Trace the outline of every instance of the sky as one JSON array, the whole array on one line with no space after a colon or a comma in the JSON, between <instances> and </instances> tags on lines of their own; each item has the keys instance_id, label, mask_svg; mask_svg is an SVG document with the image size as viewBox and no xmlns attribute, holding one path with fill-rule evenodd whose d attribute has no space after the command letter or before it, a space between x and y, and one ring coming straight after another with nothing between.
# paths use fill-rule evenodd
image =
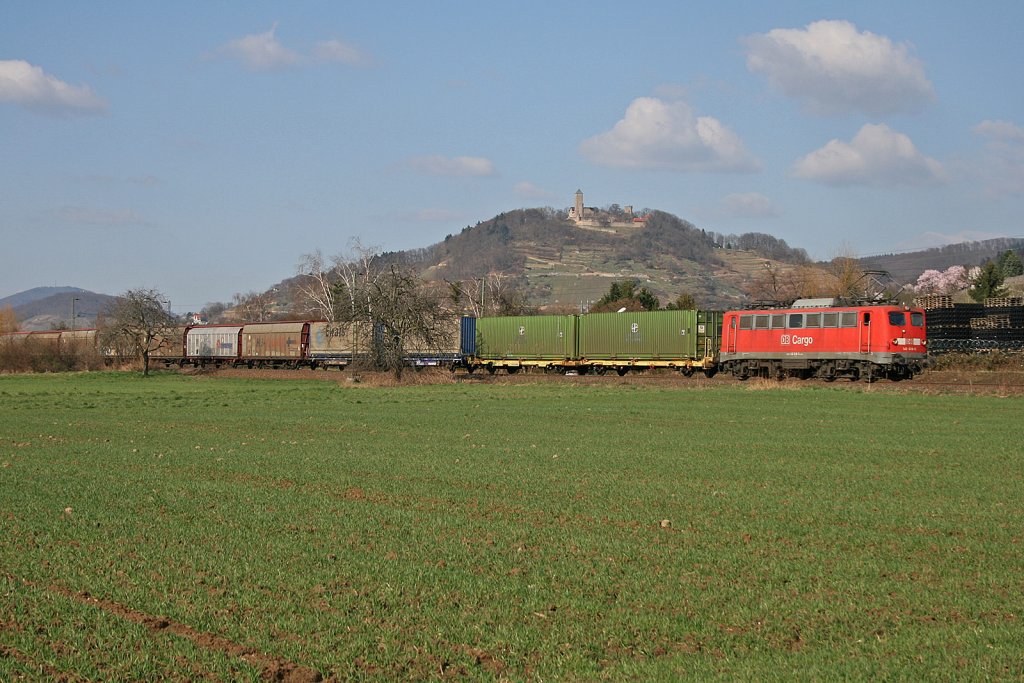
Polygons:
<instances>
[{"instance_id":1,"label":"sky","mask_svg":"<svg viewBox=\"0 0 1024 683\"><path fill-rule=\"evenodd\" d=\"M112 295L143 286L164 292L178 314L292 277L305 253L348 253L354 241L392 251L427 246L502 212L527 207L568 208L581 188L588 206L626 205L667 211L711 232L767 232L819 258L907 251L961 241L1024 235L1023 2L827 2L603 2L243 2L8 2L0 30L0 298L37 286L75 286Z\"/></svg>"}]
</instances>

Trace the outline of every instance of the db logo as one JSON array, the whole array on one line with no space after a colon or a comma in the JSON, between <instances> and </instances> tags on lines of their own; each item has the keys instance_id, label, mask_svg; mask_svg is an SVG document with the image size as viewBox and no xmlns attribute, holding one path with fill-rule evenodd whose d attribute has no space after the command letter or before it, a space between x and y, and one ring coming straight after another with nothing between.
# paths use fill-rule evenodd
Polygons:
<instances>
[{"instance_id":1,"label":"db logo","mask_svg":"<svg viewBox=\"0 0 1024 683\"><path fill-rule=\"evenodd\" d=\"M781 345L795 345L807 347L813 344L814 338L810 336L796 336L784 334L780 338Z\"/></svg>"}]
</instances>

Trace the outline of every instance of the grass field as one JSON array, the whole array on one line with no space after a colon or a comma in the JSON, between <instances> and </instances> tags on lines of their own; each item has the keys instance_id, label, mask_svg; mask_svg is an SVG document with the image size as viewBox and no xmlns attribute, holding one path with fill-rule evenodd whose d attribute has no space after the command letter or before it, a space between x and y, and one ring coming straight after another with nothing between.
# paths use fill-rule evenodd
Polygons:
<instances>
[{"instance_id":1,"label":"grass field","mask_svg":"<svg viewBox=\"0 0 1024 683\"><path fill-rule=\"evenodd\" d=\"M1024 399L879 393L792 384L646 386L622 383L454 384L379 389L328 382L98 374L0 377L0 679L126 680L399 679L454 677L509 680L734 678L1020 679L1024 674L1024 456L1020 438Z\"/></svg>"}]
</instances>

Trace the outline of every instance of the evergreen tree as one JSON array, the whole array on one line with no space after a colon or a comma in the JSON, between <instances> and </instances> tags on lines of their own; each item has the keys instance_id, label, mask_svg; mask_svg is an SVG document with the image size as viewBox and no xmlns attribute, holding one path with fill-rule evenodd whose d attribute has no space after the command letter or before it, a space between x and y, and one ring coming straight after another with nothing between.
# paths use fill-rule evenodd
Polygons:
<instances>
[{"instance_id":1,"label":"evergreen tree","mask_svg":"<svg viewBox=\"0 0 1024 683\"><path fill-rule=\"evenodd\" d=\"M1011 250L1007 250L999 257L999 269L1004 279L1006 278L1024 275L1024 263L1016 252Z\"/></svg>"},{"instance_id":2,"label":"evergreen tree","mask_svg":"<svg viewBox=\"0 0 1024 683\"><path fill-rule=\"evenodd\" d=\"M625 308L629 310L657 310L661 304L658 298L646 287L638 287L639 283L634 279L621 282L614 282L610 287L609 292L600 299L592 308L592 312L611 311Z\"/></svg>"},{"instance_id":3,"label":"evergreen tree","mask_svg":"<svg viewBox=\"0 0 1024 683\"><path fill-rule=\"evenodd\" d=\"M998 264L993 261L989 261L982 267L980 272L973 282L972 286L969 291L970 296L977 302L984 302L986 298L997 297L1001 297L1006 295L1007 291L1003 286L1004 278Z\"/></svg>"}]
</instances>

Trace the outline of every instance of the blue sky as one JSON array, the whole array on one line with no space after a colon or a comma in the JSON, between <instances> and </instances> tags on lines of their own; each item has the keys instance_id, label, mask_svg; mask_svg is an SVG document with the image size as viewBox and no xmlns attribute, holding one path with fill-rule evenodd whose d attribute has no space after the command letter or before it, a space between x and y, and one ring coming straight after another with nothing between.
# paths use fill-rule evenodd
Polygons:
<instances>
[{"instance_id":1,"label":"blue sky","mask_svg":"<svg viewBox=\"0 0 1024 683\"><path fill-rule=\"evenodd\" d=\"M70 285L113 294L135 287L160 288L180 313L291 277L305 252L344 253L352 238L390 250L422 247L505 210L538 206L568 207L580 187L589 205L625 204L668 211L711 231L770 233L823 259L842 253L878 254L971 239L1024 235L1024 50L1018 35L1024 16L1021 2L525 2L513 3L5 2L0 33L0 297L37 286Z\"/></svg>"}]
</instances>

